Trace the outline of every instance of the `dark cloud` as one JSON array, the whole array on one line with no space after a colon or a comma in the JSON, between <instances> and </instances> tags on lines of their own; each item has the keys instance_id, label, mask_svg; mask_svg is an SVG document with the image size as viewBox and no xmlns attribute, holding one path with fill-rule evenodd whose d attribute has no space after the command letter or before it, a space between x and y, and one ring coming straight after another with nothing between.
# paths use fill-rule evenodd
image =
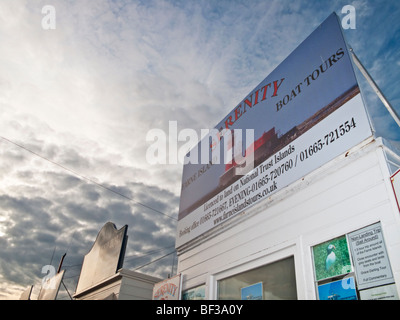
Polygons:
<instances>
[{"instance_id":1,"label":"dark cloud","mask_svg":"<svg viewBox=\"0 0 400 320\"><path fill-rule=\"evenodd\" d=\"M160 211L165 211L172 215L178 209L173 207L177 202L177 196L167 190L142 183L128 182L124 185L104 184L104 188L80 177L75 176L71 173L39 158L39 166L33 167L28 165L38 159L16 157L25 165L20 169L14 170L12 175L15 179L12 184L10 194L0 194L0 211L3 218L0 229L4 234L0 239L3 248L0 261L0 273L6 281L26 286L38 281L45 275L41 273L42 266L52 263L55 268L63 252L69 251L65 261L67 282L73 293L75 289L84 255L89 251L101 227L108 221L114 222L118 228L128 224L128 239L127 254L174 244L175 221L149 209L152 207ZM80 153L76 150L69 153L69 163L74 170L96 166L96 160L83 161ZM147 207L125 198L140 199ZM160 234L160 229L169 230L169 236ZM60 155L58 148L54 148L54 155ZM102 166L112 166L112 163L102 162ZM143 260L138 263L145 263L149 260Z\"/></svg>"}]
</instances>

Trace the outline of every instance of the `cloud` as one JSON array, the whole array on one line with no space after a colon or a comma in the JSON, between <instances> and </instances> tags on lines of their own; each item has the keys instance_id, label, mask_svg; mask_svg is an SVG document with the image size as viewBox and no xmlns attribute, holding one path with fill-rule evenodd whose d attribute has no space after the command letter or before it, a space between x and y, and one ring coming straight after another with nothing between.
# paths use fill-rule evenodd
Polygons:
<instances>
[{"instance_id":1,"label":"cloud","mask_svg":"<svg viewBox=\"0 0 400 320\"><path fill-rule=\"evenodd\" d=\"M174 245L174 221L136 203L100 187L56 165L2 140L1 157L7 160L2 167L2 185L6 187L7 193L0 196L1 234L0 238L6 249L1 255L0 273L9 281L25 286L33 283L38 284L38 278L43 277L40 271L44 265L49 264L53 249L58 247L58 256L54 258L53 263L56 267L63 250L69 248L66 263L72 265L81 264L83 257L88 251L102 225L108 221L113 221L118 226L129 225L129 244L127 253L131 252L130 245L137 250L161 247L166 244ZM171 216L176 215L177 195L164 189L129 180L130 173L124 179L122 173L129 173L135 168L120 166L116 169L114 159L104 150L99 158L92 157L90 153L85 155L80 147L71 145L63 135L57 138L58 133L52 131L54 140L64 141L64 145L52 145L39 138L22 124L17 129L24 128L30 137L29 148L54 160L66 167L95 179L106 187L133 199L139 199L148 206L167 213ZM69 286L74 290L78 274L75 267ZM110 178L113 183L108 183L102 178ZM162 232L167 232L169 236L165 236ZM28 275L25 268L30 268ZM21 145L25 142L17 140Z\"/></svg>"}]
</instances>

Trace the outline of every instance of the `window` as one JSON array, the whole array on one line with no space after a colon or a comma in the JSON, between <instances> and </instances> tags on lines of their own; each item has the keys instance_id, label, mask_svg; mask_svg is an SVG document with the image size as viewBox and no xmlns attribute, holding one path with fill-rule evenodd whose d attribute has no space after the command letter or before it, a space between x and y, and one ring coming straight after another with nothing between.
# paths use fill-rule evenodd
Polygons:
<instances>
[{"instance_id":1,"label":"window","mask_svg":"<svg viewBox=\"0 0 400 320\"><path fill-rule=\"evenodd\" d=\"M218 281L218 299L223 300L292 300L297 299L296 281L295 277L294 256L247 271Z\"/></svg>"},{"instance_id":2,"label":"window","mask_svg":"<svg viewBox=\"0 0 400 320\"><path fill-rule=\"evenodd\" d=\"M182 293L182 300L205 300L205 285L200 285L200 286L186 290Z\"/></svg>"}]
</instances>

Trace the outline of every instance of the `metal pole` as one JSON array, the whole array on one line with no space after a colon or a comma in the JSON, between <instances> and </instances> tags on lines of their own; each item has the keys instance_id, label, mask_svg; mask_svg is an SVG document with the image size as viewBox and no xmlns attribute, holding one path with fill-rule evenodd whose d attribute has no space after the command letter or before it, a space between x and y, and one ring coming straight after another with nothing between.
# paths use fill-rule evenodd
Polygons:
<instances>
[{"instance_id":1,"label":"metal pole","mask_svg":"<svg viewBox=\"0 0 400 320\"><path fill-rule=\"evenodd\" d=\"M172 257L172 264L171 273L171 277L174 273L173 272L174 266L175 254L173 254Z\"/></svg>"},{"instance_id":2,"label":"metal pole","mask_svg":"<svg viewBox=\"0 0 400 320\"><path fill-rule=\"evenodd\" d=\"M66 252L62 257L59 264L57 271L57 275L61 270L61 269L64 259L66 255Z\"/></svg>"},{"instance_id":3,"label":"metal pole","mask_svg":"<svg viewBox=\"0 0 400 320\"><path fill-rule=\"evenodd\" d=\"M400 128L400 118L399 116L386 98L373 79L368 72L364 67L354 52L352 48L349 49L352 55L353 60L356 65L368 82L372 88L378 96L382 102L398 125Z\"/></svg>"},{"instance_id":4,"label":"metal pole","mask_svg":"<svg viewBox=\"0 0 400 320\"><path fill-rule=\"evenodd\" d=\"M64 282L63 281L62 279L61 283L62 283L64 287L67 292L68 296L69 294L70 300L74 300L73 299L66 286Z\"/></svg>"}]
</instances>

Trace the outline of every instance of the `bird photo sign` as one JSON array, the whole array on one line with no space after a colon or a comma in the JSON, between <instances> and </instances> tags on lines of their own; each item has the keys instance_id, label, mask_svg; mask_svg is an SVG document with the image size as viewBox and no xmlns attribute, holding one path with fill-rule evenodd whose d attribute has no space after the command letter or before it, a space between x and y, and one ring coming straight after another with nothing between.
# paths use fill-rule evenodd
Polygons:
<instances>
[{"instance_id":1,"label":"bird photo sign","mask_svg":"<svg viewBox=\"0 0 400 320\"><path fill-rule=\"evenodd\" d=\"M385 244L383 234L381 223L378 222L325 242L315 245L312 249L316 286L319 300L351 300L359 298L369 300L374 299L378 296L381 299L398 299L393 286L395 282Z\"/></svg>"},{"instance_id":2,"label":"bird photo sign","mask_svg":"<svg viewBox=\"0 0 400 320\"><path fill-rule=\"evenodd\" d=\"M346 235L338 237L314 246L312 250L313 256L315 274L316 286L319 300L357 300L357 295L350 254Z\"/></svg>"},{"instance_id":3,"label":"bird photo sign","mask_svg":"<svg viewBox=\"0 0 400 320\"><path fill-rule=\"evenodd\" d=\"M346 236L343 236L336 238L320 244L313 247L313 253L315 273L317 281L324 279L346 274L352 271L352 269Z\"/></svg>"}]
</instances>

